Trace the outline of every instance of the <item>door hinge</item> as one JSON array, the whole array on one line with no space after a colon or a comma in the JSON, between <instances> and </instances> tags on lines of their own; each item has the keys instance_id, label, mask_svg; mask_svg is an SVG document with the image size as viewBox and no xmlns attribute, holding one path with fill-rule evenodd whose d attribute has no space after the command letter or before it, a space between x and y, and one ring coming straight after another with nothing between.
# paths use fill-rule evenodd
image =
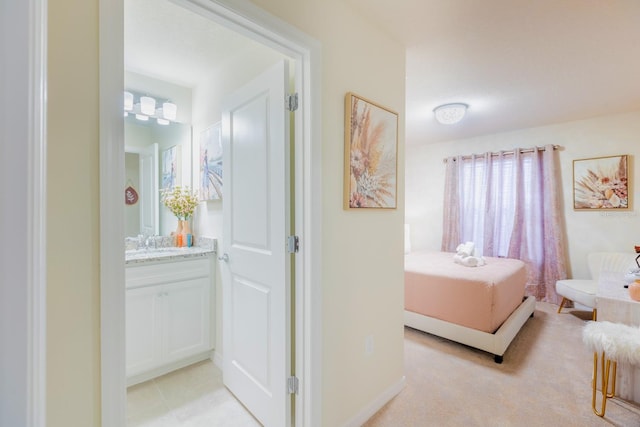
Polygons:
<instances>
[{"instance_id":1,"label":"door hinge","mask_svg":"<svg viewBox=\"0 0 640 427\"><path fill-rule=\"evenodd\" d=\"M296 111L298 108L298 95L299 94L296 93L292 94L286 95L286 108L290 111Z\"/></svg>"},{"instance_id":2,"label":"door hinge","mask_svg":"<svg viewBox=\"0 0 640 427\"><path fill-rule=\"evenodd\" d=\"M298 394L299 386L299 381L297 377L293 376L287 378L287 389L289 394Z\"/></svg>"},{"instance_id":3,"label":"door hinge","mask_svg":"<svg viewBox=\"0 0 640 427\"><path fill-rule=\"evenodd\" d=\"M288 253L298 253L299 251L299 237L295 235L292 235L287 237L287 247Z\"/></svg>"}]
</instances>

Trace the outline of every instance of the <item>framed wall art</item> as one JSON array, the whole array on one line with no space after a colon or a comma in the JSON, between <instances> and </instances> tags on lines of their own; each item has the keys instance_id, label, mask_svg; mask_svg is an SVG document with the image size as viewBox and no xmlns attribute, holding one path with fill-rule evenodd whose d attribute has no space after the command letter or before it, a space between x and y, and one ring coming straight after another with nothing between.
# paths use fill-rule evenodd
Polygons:
<instances>
[{"instance_id":1,"label":"framed wall art","mask_svg":"<svg viewBox=\"0 0 640 427\"><path fill-rule=\"evenodd\" d=\"M222 198L223 172L223 167L221 135L221 123L219 122L201 132L200 139L200 200L217 200Z\"/></svg>"},{"instance_id":2,"label":"framed wall art","mask_svg":"<svg viewBox=\"0 0 640 427\"><path fill-rule=\"evenodd\" d=\"M347 93L345 99L345 141L344 164L344 209L376 208L387 209L395 209L397 205L397 160L398 138L398 113L353 93Z\"/></svg>"},{"instance_id":3,"label":"framed wall art","mask_svg":"<svg viewBox=\"0 0 640 427\"><path fill-rule=\"evenodd\" d=\"M178 175L178 146L174 146L162 152L162 182L161 189L171 189L178 185L177 179Z\"/></svg>"},{"instance_id":4,"label":"framed wall art","mask_svg":"<svg viewBox=\"0 0 640 427\"><path fill-rule=\"evenodd\" d=\"M619 210L630 209L630 197L628 173L628 155L623 155L573 160L573 200L575 210Z\"/></svg>"}]
</instances>

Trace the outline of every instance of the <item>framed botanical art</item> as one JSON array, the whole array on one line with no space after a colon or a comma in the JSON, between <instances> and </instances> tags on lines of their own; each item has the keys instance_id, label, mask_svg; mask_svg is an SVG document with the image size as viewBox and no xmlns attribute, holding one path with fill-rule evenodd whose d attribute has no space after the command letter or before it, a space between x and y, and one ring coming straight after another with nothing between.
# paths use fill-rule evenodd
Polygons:
<instances>
[{"instance_id":1,"label":"framed botanical art","mask_svg":"<svg viewBox=\"0 0 640 427\"><path fill-rule=\"evenodd\" d=\"M223 182L222 177L223 169L221 134L221 124L218 122L201 132L200 137L200 200L217 200L222 198L222 188Z\"/></svg>"},{"instance_id":2,"label":"framed botanical art","mask_svg":"<svg viewBox=\"0 0 640 427\"><path fill-rule=\"evenodd\" d=\"M628 172L628 155L623 155L573 160L573 196L574 210L619 210L630 209L630 198Z\"/></svg>"},{"instance_id":3,"label":"framed botanical art","mask_svg":"<svg viewBox=\"0 0 640 427\"><path fill-rule=\"evenodd\" d=\"M398 113L353 93L347 93L345 99L345 141L344 164L344 209L374 208L393 209L397 208L397 160L398 138Z\"/></svg>"}]
</instances>

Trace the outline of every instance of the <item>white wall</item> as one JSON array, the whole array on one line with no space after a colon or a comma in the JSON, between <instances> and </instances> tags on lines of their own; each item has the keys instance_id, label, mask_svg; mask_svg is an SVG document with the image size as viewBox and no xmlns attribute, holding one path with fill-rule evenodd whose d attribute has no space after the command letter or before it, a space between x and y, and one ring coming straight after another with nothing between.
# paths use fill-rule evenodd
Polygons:
<instances>
[{"instance_id":1,"label":"white wall","mask_svg":"<svg viewBox=\"0 0 640 427\"><path fill-rule=\"evenodd\" d=\"M640 111L496 134L423 146L407 145L406 176L406 220L411 226L411 241L413 249L440 250L442 235L444 172L443 158L453 155L479 153L552 144L560 145L561 181L564 204L564 215L567 231L570 266L570 277L583 278L589 277L585 256L591 251L623 251L633 253L633 246L640 243L637 232L640 227L640 217L637 206L640 201L640 186L635 186L640 150ZM573 160L622 154L629 154L631 207L628 211L574 211L572 199L573 193Z\"/></svg>"}]
</instances>

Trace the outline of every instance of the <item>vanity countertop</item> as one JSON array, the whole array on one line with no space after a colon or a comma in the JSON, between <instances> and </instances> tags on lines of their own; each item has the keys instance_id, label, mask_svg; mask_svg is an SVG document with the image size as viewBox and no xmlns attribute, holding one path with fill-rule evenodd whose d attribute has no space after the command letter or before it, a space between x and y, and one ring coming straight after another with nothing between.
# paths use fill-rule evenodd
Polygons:
<instances>
[{"instance_id":1,"label":"vanity countertop","mask_svg":"<svg viewBox=\"0 0 640 427\"><path fill-rule=\"evenodd\" d=\"M129 250L125 251L125 264L138 263L152 261L167 260L202 256L206 256L215 252L212 248L202 247L162 247L164 248L153 249L155 248L145 249L147 248Z\"/></svg>"},{"instance_id":2,"label":"vanity countertop","mask_svg":"<svg viewBox=\"0 0 640 427\"><path fill-rule=\"evenodd\" d=\"M199 246L185 247L166 246L162 245L172 240L169 238L161 238L158 241L161 245L157 247L146 247L135 249L132 245L133 239L127 239L127 250L125 250L125 264L140 263L154 261L168 261L178 259L194 257L201 257L216 253L217 245L217 240L212 238L203 238L199 239Z\"/></svg>"}]
</instances>

